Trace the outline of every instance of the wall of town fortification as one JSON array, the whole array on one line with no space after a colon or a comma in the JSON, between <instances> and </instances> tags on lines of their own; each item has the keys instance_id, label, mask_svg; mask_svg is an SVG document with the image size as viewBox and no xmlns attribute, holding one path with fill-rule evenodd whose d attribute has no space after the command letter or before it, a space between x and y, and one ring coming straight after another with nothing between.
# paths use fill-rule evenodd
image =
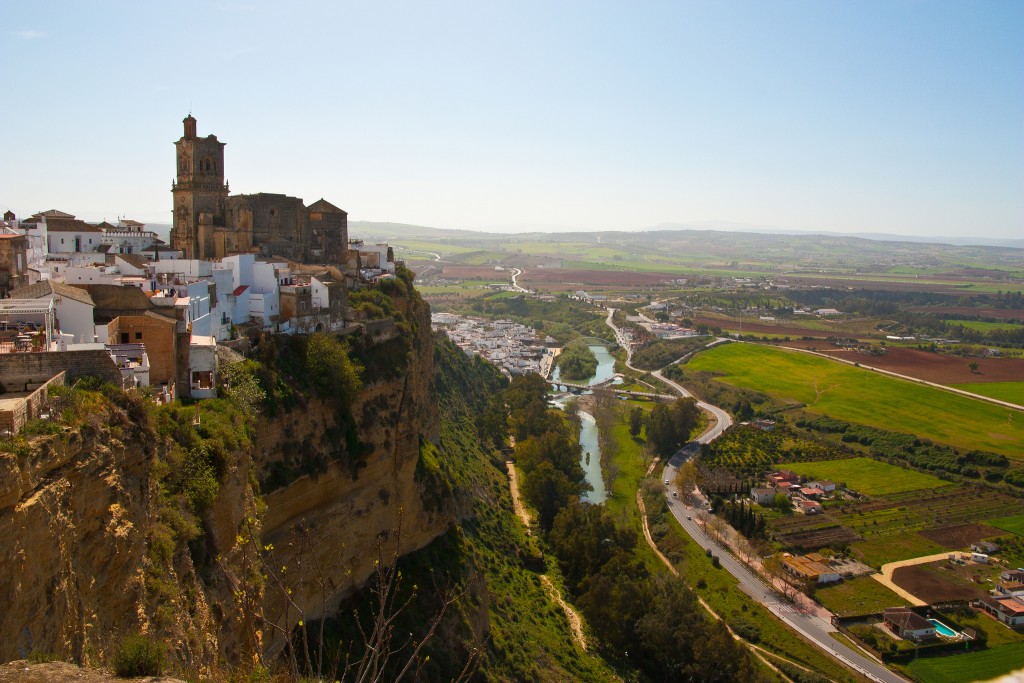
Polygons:
<instances>
[{"instance_id":1,"label":"wall of town fortification","mask_svg":"<svg viewBox=\"0 0 1024 683\"><path fill-rule=\"evenodd\" d=\"M40 353L16 353L0 354L0 381L9 392L18 392L25 391L27 385L41 385L62 371L66 372L66 380L70 383L83 376L95 376L121 387L121 374L108 353L102 349Z\"/></svg>"}]
</instances>

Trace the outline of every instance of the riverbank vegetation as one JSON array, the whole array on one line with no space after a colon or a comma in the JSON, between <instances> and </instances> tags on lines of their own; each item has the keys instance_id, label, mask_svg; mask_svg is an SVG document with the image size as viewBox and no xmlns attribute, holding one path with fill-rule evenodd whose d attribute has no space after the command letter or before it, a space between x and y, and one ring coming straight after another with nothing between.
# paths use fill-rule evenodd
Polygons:
<instances>
[{"instance_id":1,"label":"riverbank vegetation","mask_svg":"<svg viewBox=\"0 0 1024 683\"><path fill-rule=\"evenodd\" d=\"M559 369L561 379L572 381L582 381L593 377L597 369L598 361L594 353L584 341L578 339L566 345L556 359L556 363Z\"/></svg>"},{"instance_id":2,"label":"riverbank vegetation","mask_svg":"<svg viewBox=\"0 0 1024 683\"><path fill-rule=\"evenodd\" d=\"M504 396L510 426L543 423L548 430L538 434L535 428L521 430L525 440L516 439L515 458L524 470L524 490L538 512L547 547L553 552L565 577L567 591L582 612L598 642L599 651L617 665L631 669L644 681L680 679L711 681L760 680L760 673L748 652L731 637L723 623L707 619L690 589L651 561L646 546L638 542L638 527L622 524L612 510L582 502L570 486L580 480L568 461L571 449L579 464L579 448L568 448L576 435L570 422L556 414L554 419L538 419L537 408L546 401L546 387L541 379L515 378ZM632 499L642 471L623 484L633 487L619 504L619 508ZM624 414L619 416L621 430L609 432L609 438L629 434ZM543 482L556 481L562 485L530 485L531 477ZM636 460L634 448L628 454Z\"/></svg>"}]
</instances>

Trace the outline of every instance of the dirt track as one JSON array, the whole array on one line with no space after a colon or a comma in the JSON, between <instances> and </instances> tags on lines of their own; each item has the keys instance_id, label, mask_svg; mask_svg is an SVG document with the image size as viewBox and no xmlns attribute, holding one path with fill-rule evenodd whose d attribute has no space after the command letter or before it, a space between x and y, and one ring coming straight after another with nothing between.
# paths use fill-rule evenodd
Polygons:
<instances>
[{"instance_id":1,"label":"dirt track","mask_svg":"<svg viewBox=\"0 0 1024 683\"><path fill-rule=\"evenodd\" d=\"M915 606L924 606L928 604L911 593L898 585L892 580L893 573L897 568L911 566L946 559L950 553L945 552L886 564L881 567L881 573L870 575L877 581L902 597Z\"/></svg>"}]
</instances>

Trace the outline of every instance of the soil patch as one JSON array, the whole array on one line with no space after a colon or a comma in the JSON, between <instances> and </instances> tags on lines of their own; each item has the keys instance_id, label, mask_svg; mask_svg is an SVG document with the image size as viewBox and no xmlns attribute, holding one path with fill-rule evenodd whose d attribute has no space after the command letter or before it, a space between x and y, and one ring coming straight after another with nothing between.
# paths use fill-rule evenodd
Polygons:
<instances>
[{"instance_id":1,"label":"soil patch","mask_svg":"<svg viewBox=\"0 0 1024 683\"><path fill-rule=\"evenodd\" d=\"M0 665L0 683L117 683L127 680L115 676L111 673L93 669L80 667L65 662L37 663L30 663L25 660L19 660ZM143 683L184 683L181 679L162 677L143 677L131 679Z\"/></svg>"},{"instance_id":2,"label":"soil patch","mask_svg":"<svg viewBox=\"0 0 1024 683\"><path fill-rule=\"evenodd\" d=\"M742 328L742 334L765 334L786 335L797 338L806 336L824 339L829 336L835 336L837 332L810 329L763 322L739 321L707 317L693 317L694 324L704 324L709 326L738 331ZM817 345L821 345L826 342L818 341Z\"/></svg>"},{"instance_id":3,"label":"soil patch","mask_svg":"<svg viewBox=\"0 0 1024 683\"><path fill-rule=\"evenodd\" d=\"M893 571L892 580L895 584L929 604L948 601L969 600L985 596L987 592L984 588L958 580L955 575L943 576L951 570L939 569L946 561L935 563L898 567Z\"/></svg>"},{"instance_id":4,"label":"soil patch","mask_svg":"<svg viewBox=\"0 0 1024 683\"><path fill-rule=\"evenodd\" d=\"M1019 320L1024 321L1024 309L1006 309L984 308L962 307L939 307L919 306L917 307L911 307L907 310L915 311L930 312L942 317L951 314L956 315L975 316L1000 320Z\"/></svg>"},{"instance_id":5,"label":"soil patch","mask_svg":"<svg viewBox=\"0 0 1024 683\"><path fill-rule=\"evenodd\" d=\"M1004 533L1000 530L984 524L972 524L968 523L918 532L921 536L952 550L967 550L971 544L984 539L1000 535Z\"/></svg>"},{"instance_id":6,"label":"soil patch","mask_svg":"<svg viewBox=\"0 0 1024 683\"><path fill-rule=\"evenodd\" d=\"M562 269L557 268L527 269L516 279L522 287L532 288L538 285L568 284L617 287L639 287L657 285L679 276L671 273L615 271Z\"/></svg>"},{"instance_id":7,"label":"soil patch","mask_svg":"<svg viewBox=\"0 0 1024 683\"><path fill-rule=\"evenodd\" d=\"M792 342L783 345L799 348L806 348L813 344L820 353L932 382L945 385L973 383L1021 381L1024 376L1024 358L964 358L941 353L905 348L889 348L885 355L874 355L862 353L855 350L840 349L820 343ZM977 373L972 373L969 367L970 362L978 363Z\"/></svg>"}]
</instances>

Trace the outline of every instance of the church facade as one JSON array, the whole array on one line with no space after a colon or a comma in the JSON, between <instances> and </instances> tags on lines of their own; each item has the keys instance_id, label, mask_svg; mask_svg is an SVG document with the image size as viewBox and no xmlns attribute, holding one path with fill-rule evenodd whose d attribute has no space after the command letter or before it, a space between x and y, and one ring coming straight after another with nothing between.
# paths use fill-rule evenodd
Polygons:
<instances>
[{"instance_id":1,"label":"church facade","mask_svg":"<svg viewBox=\"0 0 1024 683\"><path fill-rule=\"evenodd\" d=\"M302 199L281 194L265 193L232 196L224 179L224 144L213 135L198 137L196 119L190 115L184 119L184 135L176 142L177 178L172 184L173 212L171 247L182 251L186 259L214 259L234 254L251 253L279 257L302 263L345 264L348 240L347 212L322 199L306 207Z\"/></svg>"}]
</instances>

